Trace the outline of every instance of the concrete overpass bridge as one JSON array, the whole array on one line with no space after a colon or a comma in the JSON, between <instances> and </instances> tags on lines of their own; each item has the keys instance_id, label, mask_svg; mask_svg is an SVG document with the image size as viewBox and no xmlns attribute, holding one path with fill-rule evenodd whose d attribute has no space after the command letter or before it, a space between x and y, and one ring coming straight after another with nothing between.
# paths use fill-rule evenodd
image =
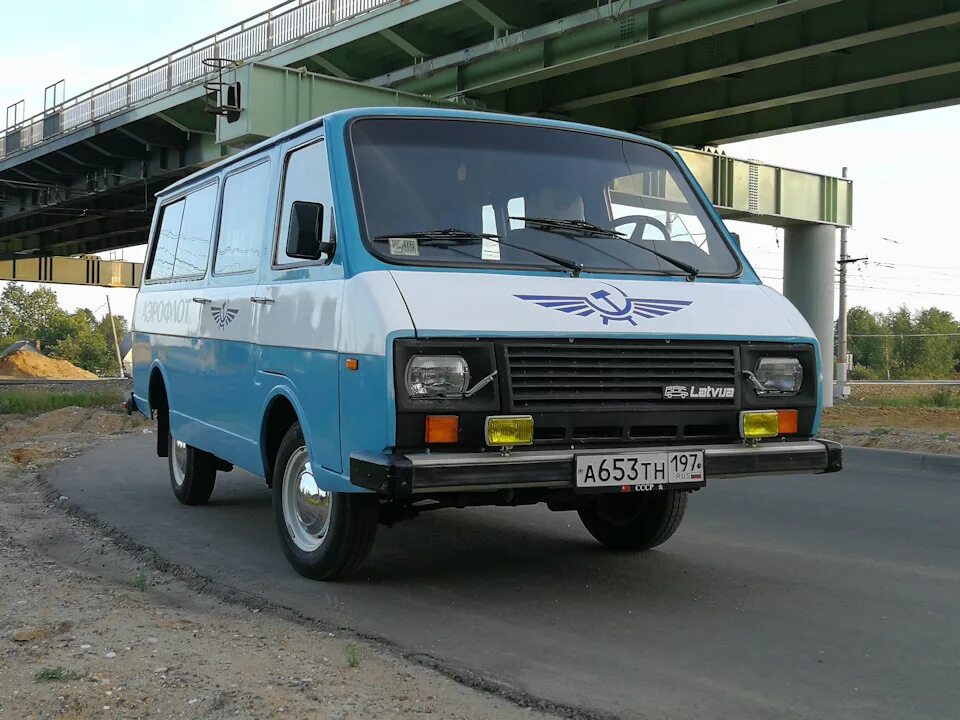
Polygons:
<instances>
[{"instance_id":1,"label":"concrete overpass bridge","mask_svg":"<svg viewBox=\"0 0 960 720\"><path fill-rule=\"evenodd\" d=\"M44 113L25 118L22 103L8 107L6 129L0 140L0 262L0 273L37 273L41 279L57 281L57 272L44 275L45 259L131 246L145 242L155 191L230 152L328 110L346 106L455 103L491 110L562 118L632 131L693 148L734 140L960 102L960 0L524 0L292 0L65 101L52 87ZM785 289L822 338L825 359L832 356L834 229L852 222L852 185L840 178L772 167L691 149L684 155L724 217L786 226ZM138 267L105 274L135 284Z\"/></svg>"}]
</instances>

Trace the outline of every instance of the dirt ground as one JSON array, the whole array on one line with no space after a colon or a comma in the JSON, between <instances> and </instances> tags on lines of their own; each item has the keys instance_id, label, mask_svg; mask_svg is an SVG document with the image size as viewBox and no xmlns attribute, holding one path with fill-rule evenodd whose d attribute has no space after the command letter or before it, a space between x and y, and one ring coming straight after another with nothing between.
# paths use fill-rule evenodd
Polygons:
<instances>
[{"instance_id":1,"label":"dirt ground","mask_svg":"<svg viewBox=\"0 0 960 720\"><path fill-rule=\"evenodd\" d=\"M824 411L821 427L821 436L836 440L846 445L949 454L960 454L960 410L935 408L862 407L853 405L837 405Z\"/></svg>"},{"instance_id":2,"label":"dirt ground","mask_svg":"<svg viewBox=\"0 0 960 720\"><path fill-rule=\"evenodd\" d=\"M198 590L197 584L121 546L92 525L65 512L70 499L53 492L36 473L57 460L79 454L107 435L153 432L145 421L105 410L69 408L35 418L0 417L0 715L2 719L53 718L318 718L340 720L367 718L540 718L548 716L493 695L475 691L435 671L401 657L397 652L283 613L224 601Z\"/></svg>"},{"instance_id":3,"label":"dirt ground","mask_svg":"<svg viewBox=\"0 0 960 720\"><path fill-rule=\"evenodd\" d=\"M154 431L142 418L99 409L66 408L33 418L0 415L0 719L53 718L322 718L330 720L369 718L541 718L547 715L494 695L478 692L387 648L282 612L222 600L202 588L202 579L190 578L114 541L98 528L68 512L70 498L54 493L38 474L45 467L122 434ZM960 410L840 406L825 412L823 434L848 444L960 454Z\"/></svg>"}]
</instances>

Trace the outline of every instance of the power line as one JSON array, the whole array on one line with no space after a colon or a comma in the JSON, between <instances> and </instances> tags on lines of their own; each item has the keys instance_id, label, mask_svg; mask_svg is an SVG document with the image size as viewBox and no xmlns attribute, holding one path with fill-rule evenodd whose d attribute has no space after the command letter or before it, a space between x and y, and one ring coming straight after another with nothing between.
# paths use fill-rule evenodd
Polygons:
<instances>
[{"instance_id":1,"label":"power line","mask_svg":"<svg viewBox=\"0 0 960 720\"><path fill-rule=\"evenodd\" d=\"M960 294L956 293L949 293L892 287L885 287L848 284L848 288L860 290L886 292L892 292L915 295L921 295L938 296L956 298L960 298ZM778 276L765 275L763 279L770 280L778 280L782 281L784 279L782 275ZM835 280L833 285L838 286L839 282Z\"/></svg>"},{"instance_id":2,"label":"power line","mask_svg":"<svg viewBox=\"0 0 960 720\"><path fill-rule=\"evenodd\" d=\"M898 337L902 338L907 337L960 337L960 332L956 333L888 333L866 334L849 334L849 337Z\"/></svg>"}]
</instances>

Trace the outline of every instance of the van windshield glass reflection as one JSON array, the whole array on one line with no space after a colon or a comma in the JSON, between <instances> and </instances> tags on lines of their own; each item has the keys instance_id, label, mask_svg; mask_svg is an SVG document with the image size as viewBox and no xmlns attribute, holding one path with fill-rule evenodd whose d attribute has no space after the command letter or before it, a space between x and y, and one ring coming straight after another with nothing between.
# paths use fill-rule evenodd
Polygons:
<instances>
[{"instance_id":1,"label":"van windshield glass reflection","mask_svg":"<svg viewBox=\"0 0 960 720\"><path fill-rule=\"evenodd\" d=\"M355 121L350 130L351 152L359 194L365 239L373 253L391 262L438 265L550 267L543 254L564 258L591 270L610 272L684 274L683 270L636 245L642 245L699 269L699 276L736 276L740 264L671 156L659 148L639 142L554 128L495 122L406 118L368 118ZM477 236L473 242L418 242L413 234L454 228ZM568 220L569 232L547 227L533 219ZM578 230L577 225L618 231L628 242L611 233ZM505 242L481 237L483 233L500 236Z\"/></svg>"}]
</instances>

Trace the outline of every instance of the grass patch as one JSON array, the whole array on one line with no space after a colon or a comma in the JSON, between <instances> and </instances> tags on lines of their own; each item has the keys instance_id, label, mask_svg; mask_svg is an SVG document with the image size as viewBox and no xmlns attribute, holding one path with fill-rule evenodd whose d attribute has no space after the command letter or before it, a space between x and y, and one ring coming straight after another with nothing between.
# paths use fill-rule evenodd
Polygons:
<instances>
[{"instance_id":1,"label":"grass patch","mask_svg":"<svg viewBox=\"0 0 960 720\"><path fill-rule=\"evenodd\" d=\"M99 407L118 406L122 398L121 394L116 391L67 392L63 393L43 390L22 390L6 391L0 390L0 415L7 414L15 414L36 415L66 407Z\"/></svg>"},{"instance_id":2,"label":"grass patch","mask_svg":"<svg viewBox=\"0 0 960 720\"><path fill-rule=\"evenodd\" d=\"M136 589L145 592L149 584L144 568L140 567L134 574L131 579L131 585Z\"/></svg>"},{"instance_id":3,"label":"grass patch","mask_svg":"<svg viewBox=\"0 0 960 720\"><path fill-rule=\"evenodd\" d=\"M877 437L882 436L888 434L893 430L889 427L877 427L870 432L871 435Z\"/></svg>"},{"instance_id":4,"label":"grass patch","mask_svg":"<svg viewBox=\"0 0 960 720\"><path fill-rule=\"evenodd\" d=\"M54 682L67 682L82 679L85 675L84 673L72 670L68 670L58 666L54 668L44 668L37 672L34 677L35 682L39 683Z\"/></svg>"},{"instance_id":5,"label":"grass patch","mask_svg":"<svg viewBox=\"0 0 960 720\"><path fill-rule=\"evenodd\" d=\"M361 658L358 646L354 644L349 644L346 649L346 654L348 665L352 668L357 668L360 664Z\"/></svg>"}]
</instances>

